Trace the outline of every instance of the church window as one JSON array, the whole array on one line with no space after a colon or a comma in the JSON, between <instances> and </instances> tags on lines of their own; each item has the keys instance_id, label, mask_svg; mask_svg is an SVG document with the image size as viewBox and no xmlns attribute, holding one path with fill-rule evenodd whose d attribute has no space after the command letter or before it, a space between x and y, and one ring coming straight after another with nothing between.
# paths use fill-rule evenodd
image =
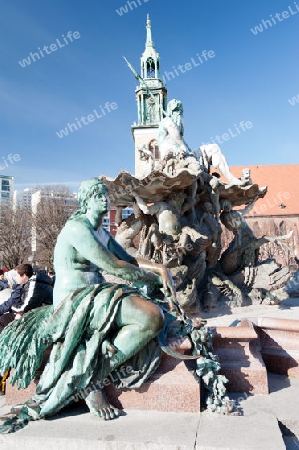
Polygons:
<instances>
[{"instance_id":1,"label":"church window","mask_svg":"<svg viewBox=\"0 0 299 450\"><path fill-rule=\"evenodd\" d=\"M146 63L147 71L147 78L155 78L155 62L153 58L148 58Z\"/></svg>"},{"instance_id":2,"label":"church window","mask_svg":"<svg viewBox=\"0 0 299 450\"><path fill-rule=\"evenodd\" d=\"M280 222L279 226L280 232L282 235L287 234L286 229L286 225L284 221L283 221L281 222Z\"/></svg>"},{"instance_id":3,"label":"church window","mask_svg":"<svg viewBox=\"0 0 299 450\"><path fill-rule=\"evenodd\" d=\"M155 139L151 141L150 140L149 146L149 150L152 152L154 160L160 160L161 156L160 155L159 147L156 139Z\"/></svg>"}]
</instances>

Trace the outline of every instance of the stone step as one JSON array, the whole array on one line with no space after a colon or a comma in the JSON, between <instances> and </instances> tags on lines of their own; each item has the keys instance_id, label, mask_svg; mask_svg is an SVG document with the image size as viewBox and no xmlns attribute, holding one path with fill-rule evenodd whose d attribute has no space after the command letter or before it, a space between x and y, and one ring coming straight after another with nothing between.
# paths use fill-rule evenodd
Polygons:
<instances>
[{"instance_id":1,"label":"stone step","mask_svg":"<svg viewBox=\"0 0 299 450\"><path fill-rule=\"evenodd\" d=\"M54 450L60 449L67 450L93 450L97 448L104 450L211 450L284 450L285 446L276 418L270 396L266 395L242 396L238 393L229 396L239 402L244 414L243 416L224 416L215 415L206 411L202 413L183 413L131 410L126 413L122 412L121 416L115 420L106 422L88 413L85 407L76 405L48 419L29 423L25 428L13 434L7 435L0 435L0 446L6 450L31 450L35 448ZM1 407L0 415L8 411L8 407Z\"/></svg>"},{"instance_id":2,"label":"stone step","mask_svg":"<svg viewBox=\"0 0 299 450\"><path fill-rule=\"evenodd\" d=\"M297 378L282 376L275 374L268 374L270 394L273 406L273 409L279 422L282 432L284 436L295 436L299 439L299 408L298 404L299 392L299 379ZM297 447L299 450L299 442L297 438L298 443Z\"/></svg>"},{"instance_id":3,"label":"stone step","mask_svg":"<svg viewBox=\"0 0 299 450\"><path fill-rule=\"evenodd\" d=\"M93 450L97 449L104 450L158 450L162 449L173 450L193 450L198 429L200 417L199 413L181 413L142 411L131 410L128 414L123 413L118 419L111 421L105 421L90 414L83 408L78 406L74 409L68 410L48 419L29 423L25 428L13 434L5 435L0 435L0 447L6 450L31 450L35 449L52 450ZM0 409L0 415L4 413Z\"/></svg>"},{"instance_id":4,"label":"stone step","mask_svg":"<svg viewBox=\"0 0 299 450\"><path fill-rule=\"evenodd\" d=\"M218 356L221 365L221 369L220 373L226 376L229 381L226 385L228 392L245 392L255 394L268 394L268 388L267 371L260 352L260 345L257 332L255 330L251 321L244 319L237 326L231 327L217 327L211 328L213 335L213 344L215 352Z\"/></svg>"},{"instance_id":5,"label":"stone step","mask_svg":"<svg viewBox=\"0 0 299 450\"><path fill-rule=\"evenodd\" d=\"M261 318L251 318L249 319L253 324L258 333L260 342L262 356L268 371L282 375L286 375L295 377L299 377L299 320L295 320L278 318L270 318L265 317Z\"/></svg>"},{"instance_id":6,"label":"stone step","mask_svg":"<svg viewBox=\"0 0 299 450\"><path fill-rule=\"evenodd\" d=\"M227 449L232 450L283 450L286 448L284 442L275 413L274 413L271 399L269 395L244 395L236 394L230 396L239 402L244 414L243 416L224 416L214 417L212 413L205 411L202 413L201 418L196 446L196 450L223 450Z\"/></svg>"}]
</instances>

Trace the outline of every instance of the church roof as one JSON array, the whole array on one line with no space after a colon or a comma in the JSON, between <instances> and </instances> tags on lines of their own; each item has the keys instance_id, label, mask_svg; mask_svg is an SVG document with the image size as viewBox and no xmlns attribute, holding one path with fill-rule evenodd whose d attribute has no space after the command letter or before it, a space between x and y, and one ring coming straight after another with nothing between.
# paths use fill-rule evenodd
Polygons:
<instances>
[{"instance_id":1,"label":"church roof","mask_svg":"<svg viewBox=\"0 0 299 450\"><path fill-rule=\"evenodd\" d=\"M236 177L240 177L242 169L246 167L250 169L252 182L259 185L259 187L268 186L268 191L265 197L257 201L254 207L248 215L248 217L257 216L262 216L299 215L299 164L291 164L287 165L267 165L245 166L230 166L231 171Z\"/></svg>"},{"instance_id":2,"label":"church roof","mask_svg":"<svg viewBox=\"0 0 299 450\"><path fill-rule=\"evenodd\" d=\"M154 41L153 43L152 36L151 21L149 17L149 14L147 14L146 33L146 38L145 49L142 55L141 59L146 60L151 57L157 60L159 59L159 55L155 48Z\"/></svg>"}]
</instances>

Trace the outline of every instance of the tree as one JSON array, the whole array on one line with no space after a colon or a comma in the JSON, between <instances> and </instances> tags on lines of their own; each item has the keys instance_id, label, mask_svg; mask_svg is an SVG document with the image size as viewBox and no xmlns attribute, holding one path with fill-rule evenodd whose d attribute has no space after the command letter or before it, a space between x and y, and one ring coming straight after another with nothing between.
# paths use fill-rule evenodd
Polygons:
<instances>
[{"instance_id":1,"label":"tree","mask_svg":"<svg viewBox=\"0 0 299 450\"><path fill-rule=\"evenodd\" d=\"M0 218L0 255L1 265L11 269L24 262L27 262L29 257L31 254L31 217L21 203L14 204L11 202L1 203Z\"/></svg>"},{"instance_id":2,"label":"tree","mask_svg":"<svg viewBox=\"0 0 299 450\"><path fill-rule=\"evenodd\" d=\"M53 253L58 234L67 220L78 207L77 199L70 191L68 187L62 185L60 186L48 186L38 189L32 198L32 228L33 242L34 258L40 263L50 268L53 264Z\"/></svg>"},{"instance_id":3,"label":"tree","mask_svg":"<svg viewBox=\"0 0 299 450\"><path fill-rule=\"evenodd\" d=\"M0 265L9 268L13 268L20 263L27 262L33 259L38 260L40 264L50 267L54 264L52 260L54 248L58 234L67 220L78 207L78 204L75 197L66 186L49 186L45 187L38 187L33 190L31 205L24 205L21 201L16 203L10 202L2 203L0 211Z\"/></svg>"}]
</instances>

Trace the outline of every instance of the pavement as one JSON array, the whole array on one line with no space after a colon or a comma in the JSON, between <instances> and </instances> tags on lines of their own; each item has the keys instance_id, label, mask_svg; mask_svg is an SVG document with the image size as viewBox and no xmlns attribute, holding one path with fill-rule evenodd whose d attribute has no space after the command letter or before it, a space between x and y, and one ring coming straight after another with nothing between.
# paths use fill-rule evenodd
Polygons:
<instances>
[{"instance_id":1,"label":"pavement","mask_svg":"<svg viewBox=\"0 0 299 450\"><path fill-rule=\"evenodd\" d=\"M196 413L185 413L129 410L121 413L118 419L111 421L105 421L90 414L84 405L75 405L48 419L29 423L29 425L13 434L0 436L0 447L6 450L18 449L31 450L38 448L49 450L82 450L103 450L204 450L299 450L299 379L272 374L268 374L270 395L249 395L244 392L236 394L230 393L229 397L234 399L244 414L240 416L216 415L207 411ZM234 308L230 311L214 311L205 316L210 326L227 326L234 322L247 317L279 317L299 320L299 298L289 298L280 305L253 305L245 307ZM4 397L0 397L0 416L9 411Z\"/></svg>"},{"instance_id":2,"label":"pavement","mask_svg":"<svg viewBox=\"0 0 299 450\"><path fill-rule=\"evenodd\" d=\"M276 305L257 304L246 306L229 308L227 307L218 308L207 313L202 313L201 317L207 320L207 326L229 326L239 320L256 317L267 317L285 319L299 320L299 298L292 298L290 297L282 300L280 304Z\"/></svg>"}]
</instances>

